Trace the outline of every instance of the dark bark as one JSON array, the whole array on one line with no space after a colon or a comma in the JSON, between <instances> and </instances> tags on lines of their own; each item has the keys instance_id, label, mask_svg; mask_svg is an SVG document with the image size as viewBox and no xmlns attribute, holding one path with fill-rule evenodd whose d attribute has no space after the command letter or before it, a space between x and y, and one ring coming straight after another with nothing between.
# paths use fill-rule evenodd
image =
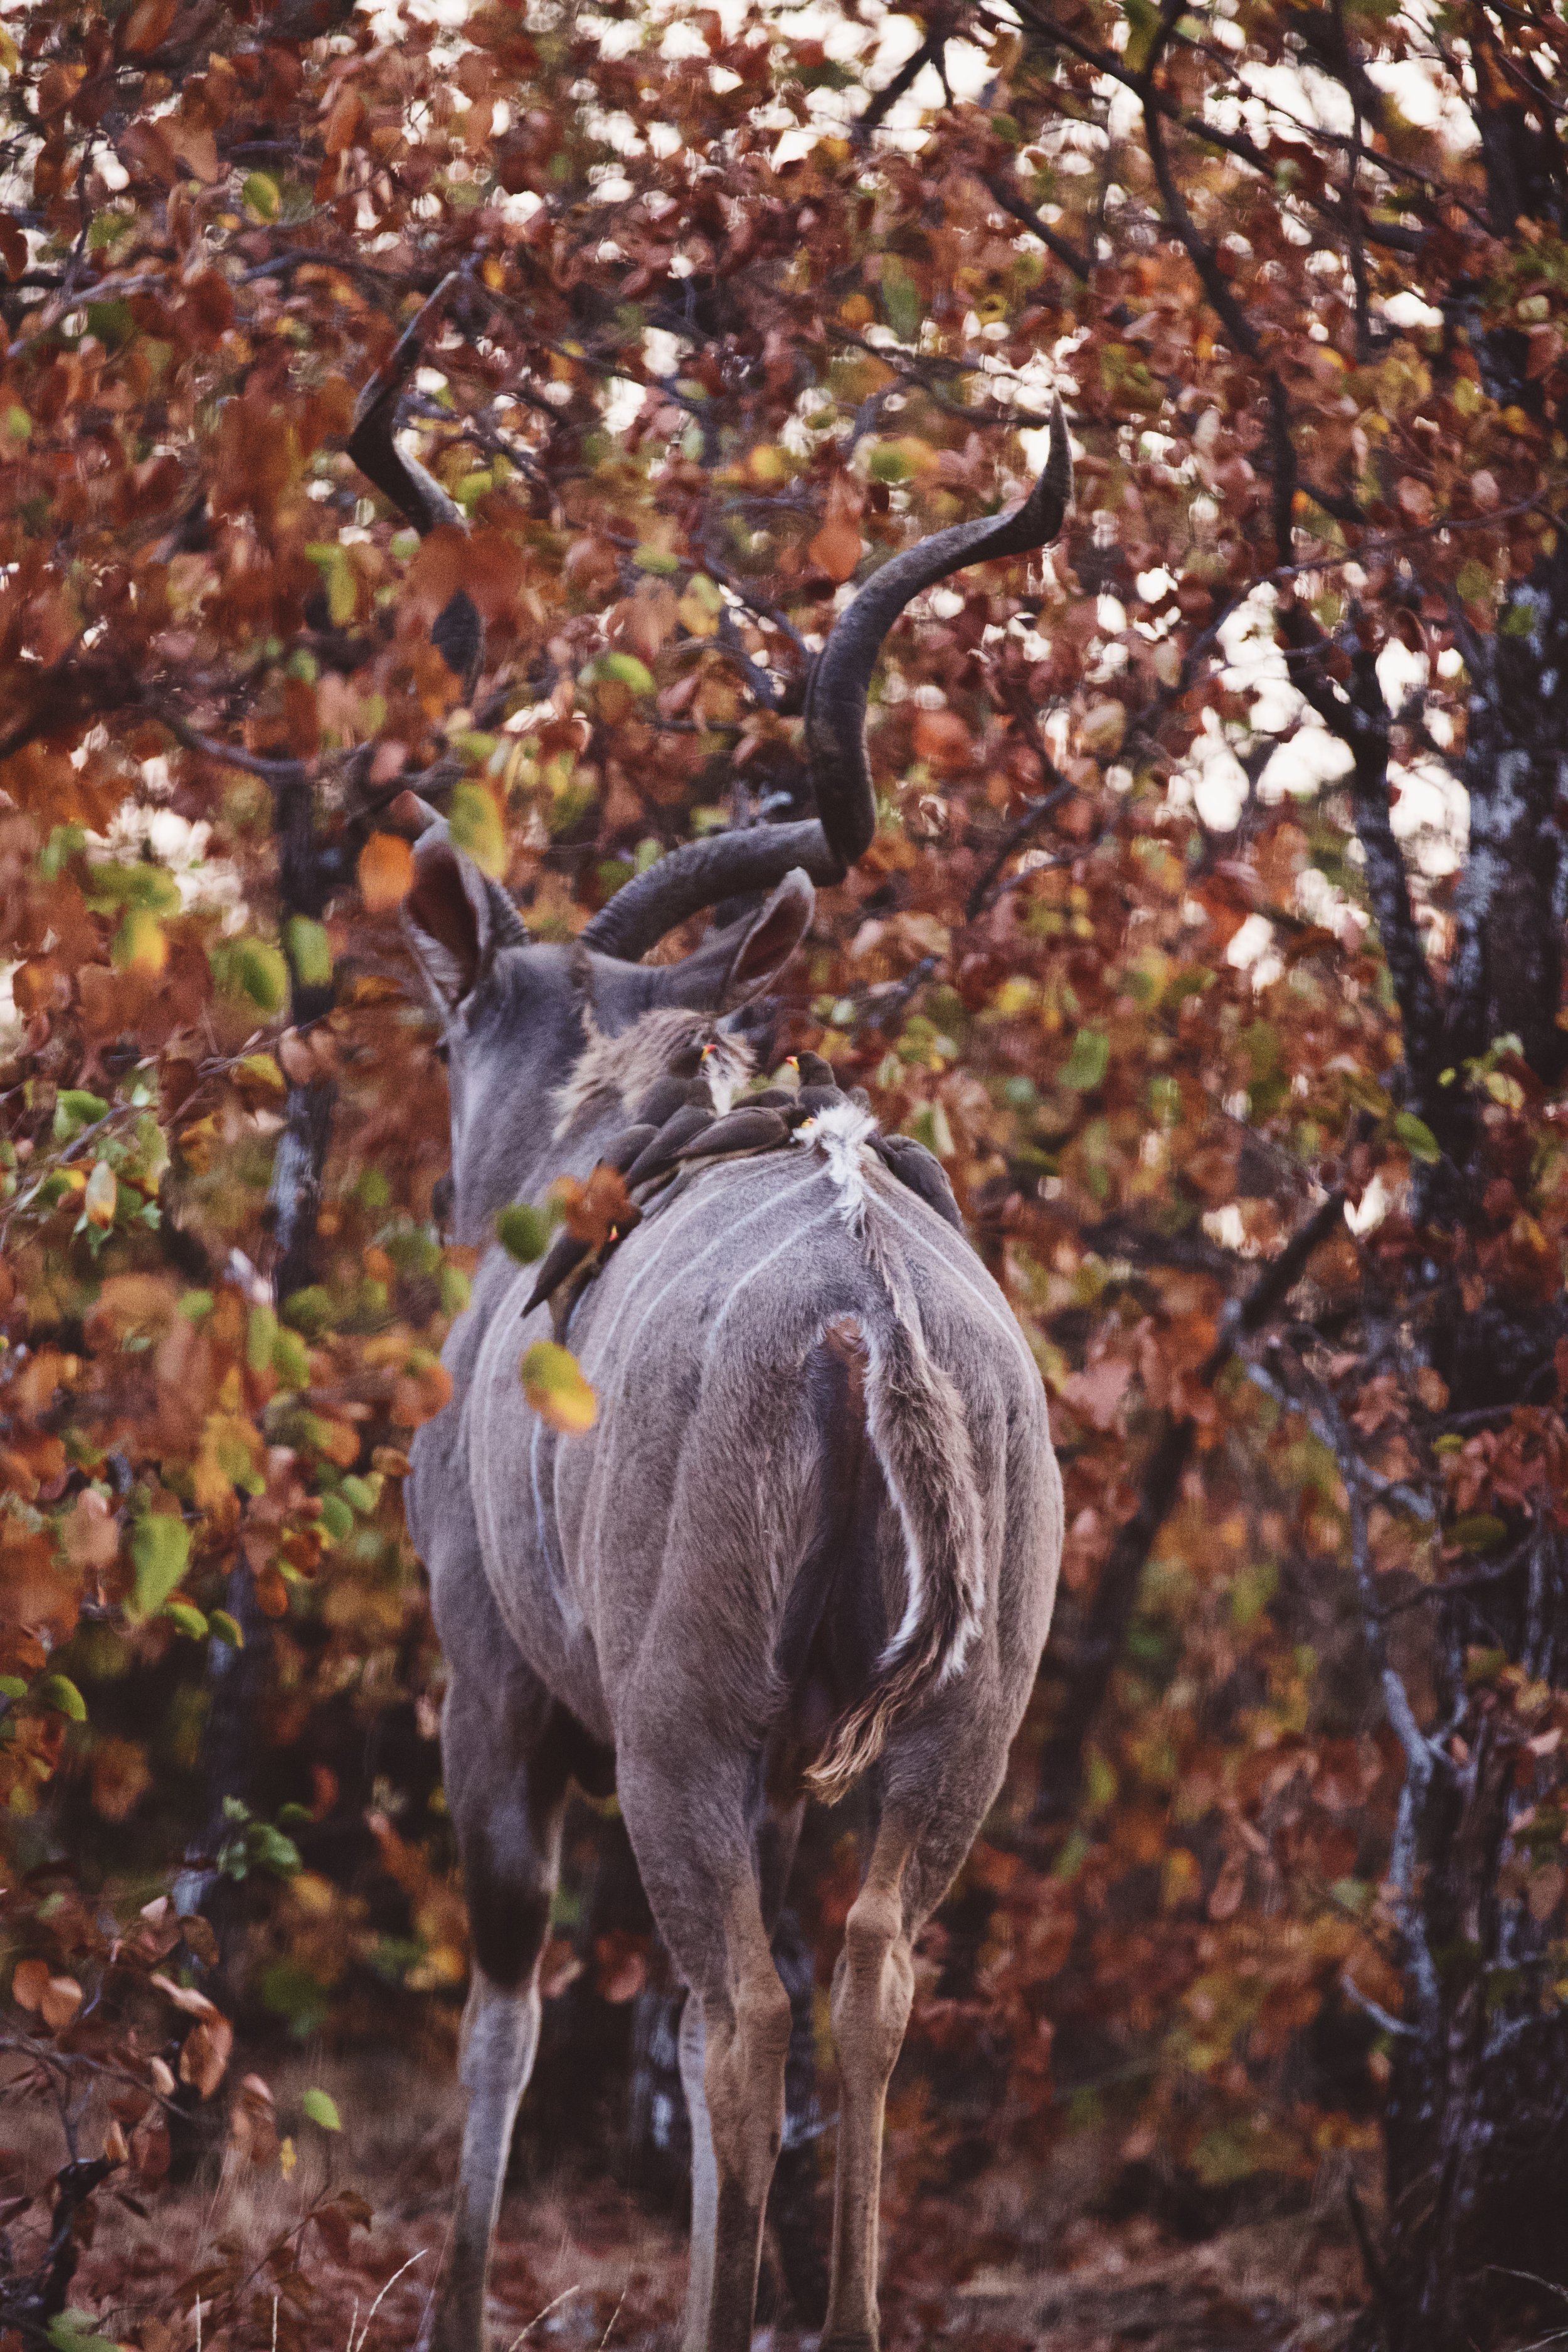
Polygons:
<instances>
[{"instance_id":1,"label":"dark bark","mask_svg":"<svg viewBox=\"0 0 1568 2352\"><path fill-rule=\"evenodd\" d=\"M1058 1645L1065 1656L1047 1651L1047 1675L1058 1674L1063 1685L1041 1760L1034 1819L1037 1825L1059 1824L1073 1818L1078 1809L1086 1746L1124 1648L1144 1568L1161 1528L1174 1503L1197 1436L1192 1417L1163 1414L1142 1474L1138 1503L1111 1542L1082 1632ZM1315 1250L1342 1225L1345 1197L1337 1192L1327 1197L1262 1272L1246 1296L1226 1307L1216 1341L1197 1377L1207 1386L1230 1360L1239 1342L1265 1328L1301 1278Z\"/></svg>"},{"instance_id":2,"label":"dark bark","mask_svg":"<svg viewBox=\"0 0 1568 2352\"><path fill-rule=\"evenodd\" d=\"M1557 1024L1563 979L1562 930L1568 894L1568 871L1558 810L1568 787L1568 550L1560 540L1554 552L1539 562L1530 582L1515 591L1498 634L1487 638L1467 630L1461 639L1472 688L1462 778L1470 803L1470 841L1466 865L1455 895L1456 945L1448 979L1444 1048L1449 1065L1483 1055L1500 1035L1517 1035L1530 1067L1548 1085L1557 1083L1568 1064L1568 1038Z\"/></svg>"},{"instance_id":3,"label":"dark bark","mask_svg":"<svg viewBox=\"0 0 1568 2352\"><path fill-rule=\"evenodd\" d=\"M231 1829L227 1807L249 1802L255 1785L261 1710L270 1676L270 1622L258 1606L252 1570L241 1556L230 1572L225 1601L244 1638L238 1650L216 1640L209 1645L208 1710L203 1753L207 1805L203 1843L178 1891L181 1910L200 1909L212 1919L224 1963L230 1958L238 1919L237 1888L219 1874L216 1861ZM317 1224L337 1089L329 1080L289 1083L268 1192L274 1238L273 1296L279 1304L314 1278ZM272 782L279 866L279 904L286 942L292 917L319 919L340 879L335 858L316 837L313 792L304 770L289 764ZM296 1029L323 1018L334 1003L333 985L302 978L290 950L290 1016Z\"/></svg>"}]
</instances>

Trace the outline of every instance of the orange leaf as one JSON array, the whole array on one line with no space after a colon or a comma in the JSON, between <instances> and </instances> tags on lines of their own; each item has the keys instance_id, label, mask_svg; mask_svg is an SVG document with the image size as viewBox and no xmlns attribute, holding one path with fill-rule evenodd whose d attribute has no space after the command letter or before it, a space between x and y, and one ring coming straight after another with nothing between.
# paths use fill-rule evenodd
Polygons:
<instances>
[{"instance_id":1,"label":"orange leaf","mask_svg":"<svg viewBox=\"0 0 1568 2352\"><path fill-rule=\"evenodd\" d=\"M357 878L365 907L372 912L383 912L402 903L414 881L414 856L409 844L393 834L373 833L362 850L357 862Z\"/></svg>"},{"instance_id":2,"label":"orange leaf","mask_svg":"<svg viewBox=\"0 0 1568 2352\"><path fill-rule=\"evenodd\" d=\"M16 1965L12 1982L12 1998L19 2007L30 2012L38 2012L49 1981L49 1971L46 1963L39 1959L26 1959Z\"/></svg>"},{"instance_id":3,"label":"orange leaf","mask_svg":"<svg viewBox=\"0 0 1568 2352\"><path fill-rule=\"evenodd\" d=\"M972 760L975 747L967 726L958 713L947 709L918 709L913 726L913 748L917 757L942 770L966 767Z\"/></svg>"},{"instance_id":4,"label":"orange leaf","mask_svg":"<svg viewBox=\"0 0 1568 2352\"><path fill-rule=\"evenodd\" d=\"M573 1237L601 1247L614 1228L624 1234L641 1222L641 1212L630 1200L621 1173L602 1162L595 1167L585 1183L563 1178L557 1187L564 1210L563 1222Z\"/></svg>"},{"instance_id":5,"label":"orange leaf","mask_svg":"<svg viewBox=\"0 0 1568 2352\"><path fill-rule=\"evenodd\" d=\"M837 516L826 521L809 542L808 552L813 562L836 583L846 582L852 577L861 559L863 545L858 530L846 516Z\"/></svg>"},{"instance_id":6,"label":"orange leaf","mask_svg":"<svg viewBox=\"0 0 1568 2352\"><path fill-rule=\"evenodd\" d=\"M83 2003L82 1987L69 1976L50 1976L46 1983L38 2005L43 2022L53 2032L62 2032L71 2023Z\"/></svg>"}]
</instances>

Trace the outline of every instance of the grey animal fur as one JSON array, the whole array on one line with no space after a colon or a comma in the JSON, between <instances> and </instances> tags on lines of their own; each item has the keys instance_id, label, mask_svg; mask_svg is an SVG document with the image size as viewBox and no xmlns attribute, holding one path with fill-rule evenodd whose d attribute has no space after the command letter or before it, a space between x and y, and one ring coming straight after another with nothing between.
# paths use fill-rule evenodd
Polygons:
<instances>
[{"instance_id":1,"label":"grey animal fur","mask_svg":"<svg viewBox=\"0 0 1568 2352\"><path fill-rule=\"evenodd\" d=\"M600 1400L594 1429L561 1438L529 1411L517 1374L524 1349L550 1333L546 1307L524 1313L533 1276L490 1245L445 1353L454 1399L416 1437L406 1500L450 1674L442 1728L447 1793L462 1857L475 1947L462 2069L470 2095L450 2255L434 2320L435 2352L483 2352L485 2277L513 2122L538 2040L539 1981L569 1781L616 1786L655 1918L689 1988L680 2057L693 2138L692 2242L684 2352L742 2352L749 2346L767 2191L782 2133L790 2005L768 1949L810 1784L834 1794L875 1760L878 1823L832 1988L841 2088L826 2352L876 2352L877 2214L886 2090L913 2000L912 1942L952 1878L998 1789L1047 1632L1062 1544L1062 1500L1038 1372L1002 1296L960 1234L880 1164L858 1107L840 1103L795 1132L792 1148L686 1170L576 1301L567 1336ZM1041 544L1058 529L1072 487L1060 408L1043 481L1016 510L952 529L880 570L838 624L821 659L806 719L821 819L687 845L621 890L572 949L520 941L516 908L434 824L421 841L405 919L448 1045L456 1234L484 1246L500 1208L590 1171L668 1058L709 1034L727 1065L726 1016L775 978L811 921L811 873L837 879L876 824L860 726L879 640L907 598L960 564ZM400 496L393 374L367 395L351 449L422 530L431 505L416 480ZM649 969L631 960L696 910L760 887L773 896L679 963Z\"/></svg>"},{"instance_id":2,"label":"grey animal fur","mask_svg":"<svg viewBox=\"0 0 1568 2352\"><path fill-rule=\"evenodd\" d=\"M740 2091L688 2053L689 2098L764 2108L762 2157L726 2111L728 2145L711 2151L700 2113L689 2352L740 2346L739 2288L725 2292L721 2188L739 2179L759 2226L784 2054L765 1937L808 1785L832 1795L879 1757L881 1822L868 1891L894 1902L869 1999L847 1963L839 2001L849 2042L875 2044L878 2007L994 1797L1047 1629L1061 1541L1061 1501L1039 1376L1002 1296L962 1237L884 1169L849 1123L773 1153L700 1169L619 1247L576 1307L567 1338L599 1397L599 1423L585 1436L558 1436L528 1409L517 1373L523 1349L550 1331L545 1309L522 1315L532 1276L491 1246L446 1352L455 1401L416 1436L408 1506L453 1678L445 1727L448 1790L468 1883L477 1960L465 2071L472 2090L464 2197L437 2339L446 2352L479 2352L484 2264L508 2135L538 2030L535 1973L568 1775L591 1778L612 1751L623 1810L660 1930L689 1985L705 2039L744 2051ZM500 1207L589 1169L679 1045L712 1035L726 1082L742 1074L722 1015L778 970L810 918L810 885L790 877L757 919L670 967L636 968L595 956L592 1034L578 971L564 950L497 944L483 877L439 841L422 846L409 929L448 1029L457 1231L482 1243ZM844 2317L863 2320L868 2282L845 2226L835 2274ZM472 958L452 952L456 889L473 923ZM837 1665L798 1632L811 1616Z\"/></svg>"}]
</instances>

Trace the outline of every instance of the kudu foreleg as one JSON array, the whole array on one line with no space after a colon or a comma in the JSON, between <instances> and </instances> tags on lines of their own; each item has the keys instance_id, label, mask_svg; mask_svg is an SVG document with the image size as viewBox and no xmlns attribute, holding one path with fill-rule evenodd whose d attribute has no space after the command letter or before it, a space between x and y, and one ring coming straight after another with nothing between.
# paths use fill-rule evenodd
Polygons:
<instances>
[{"instance_id":1,"label":"kudu foreleg","mask_svg":"<svg viewBox=\"0 0 1568 2352\"><path fill-rule=\"evenodd\" d=\"M467 1677L456 1679L448 1696L444 1729L447 1794L458 1834L473 1937L472 1982L464 2021L461 2077L469 2095L449 2259L436 2313L432 2352L484 2352L486 2285L491 2245L518 2109L535 2059L541 2019L539 1970L556 1881L566 1774L547 1737L530 1753L517 1751L518 1711L497 1708L510 1677L498 1671L487 1687Z\"/></svg>"}]
</instances>

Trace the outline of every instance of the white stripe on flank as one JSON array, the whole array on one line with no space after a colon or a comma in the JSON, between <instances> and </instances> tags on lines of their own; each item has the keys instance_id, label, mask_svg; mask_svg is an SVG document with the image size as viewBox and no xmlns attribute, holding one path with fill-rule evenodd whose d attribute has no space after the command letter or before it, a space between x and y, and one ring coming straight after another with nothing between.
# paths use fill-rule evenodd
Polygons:
<instances>
[{"instance_id":1,"label":"white stripe on flank","mask_svg":"<svg viewBox=\"0 0 1568 2352\"><path fill-rule=\"evenodd\" d=\"M876 1196L878 1209L912 1238L925 1244L936 1255L939 1264L969 1292L991 1321L1015 1344L1032 1375L1038 1381L1040 1373L1020 1328L1005 1307L999 1312L995 1304L944 1251L936 1248L937 1235L907 1222L891 1203L888 1186L878 1186ZM941 1232L948 1234L952 1230L937 1219Z\"/></svg>"},{"instance_id":2,"label":"white stripe on flank","mask_svg":"<svg viewBox=\"0 0 1568 2352\"><path fill-rule=\"evenodd\" d=\"M694 1271L703 1259L758 1218L810 1188L820 1171L814 1171L810 1176L782 1192L770 1192L761 1204L738 1220L724 1223L695 1255L683 1260L647 1306L620 1352L616 1403L622 1402L630 1368L637 1360L637 1343L645 1328L672 1289ZM611 1481L605 1476L595 1528L595 1556L602 1540L604 1521L608 1504ZM662 1235L656 1235L649 1265L657 1264L663 1246L680 1228L672 1223ZM605 1334L606 1347L635 1284L619 1303ZM601 1426L607 1426L610 1417L610 1398L601 1397ZM646 1266L638 1271L637 1283L650 1269ZM585 1352L580 1360L586 1374L588 1370ZM597 1335L590 1334L590 1348Z\"/></svg>"},{"instance_id":3,"label":"white stripe on flank","mask_svg":"<svg viewBox=\"0 0 1568 2352\"><path fill-rule=\"evenodd\" d=\"M704 1346L702 1361L706 1364L723 1323L745 1287L787 1250L794 1248L811 1232L835 1216L837 1211L830 1209L796 1226L762 1259L740 1276L714 1321Z\"/></svg>"}]
</instances>

